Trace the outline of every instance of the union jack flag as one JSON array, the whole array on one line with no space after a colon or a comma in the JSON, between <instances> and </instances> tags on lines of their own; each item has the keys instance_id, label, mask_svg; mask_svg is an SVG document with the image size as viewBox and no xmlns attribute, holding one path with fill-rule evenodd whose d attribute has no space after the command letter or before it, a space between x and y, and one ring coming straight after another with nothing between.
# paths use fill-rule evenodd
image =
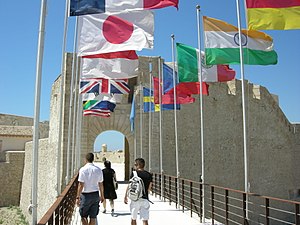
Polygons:
<instances>
[{"instance_id":1,"label":"union jack flag","mask_svg":"<svg viewBox=\"0 0 300 225\"><path fill-rule=\"evenodd\" d=\"M128 85L128 79L121 79L115 80L111 79L99 78L84 78L86 79L81 79L80 86L80 92L81 94L86 93L93 93L96 95L102 93L126 94L127 94L131 91Z\"/></svg>"},{"instance_id":2,"label":"union jack flag","mask_svg":"<svg viewBox=\"0 0 300 225\"><path fill-rule=\"evenodd\" d=\"M116 80L110 80L110 93L121 94L129 94L130 90L128 83L128 79L120 79Z\"/></svg>"}]
</instances>

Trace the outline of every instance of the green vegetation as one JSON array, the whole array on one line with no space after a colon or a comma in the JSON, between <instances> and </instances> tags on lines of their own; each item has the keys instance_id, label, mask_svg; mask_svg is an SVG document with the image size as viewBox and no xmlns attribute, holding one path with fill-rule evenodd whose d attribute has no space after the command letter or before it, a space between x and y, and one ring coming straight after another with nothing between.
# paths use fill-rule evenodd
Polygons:
<instances>
[{"instance_id":1,"label":"green vegetation","mask_svg":"<svg viewBox=\"0 0 300 225\"><path fill-rule=\"evenodd\" d=\"M26 220L26 218L19 207L15 206L11 206L7 207L1 207L0 210L0 224L3 225L13 225L11 224L18 225L29 225L29 224Z\"/></svg>"}]
</instances>

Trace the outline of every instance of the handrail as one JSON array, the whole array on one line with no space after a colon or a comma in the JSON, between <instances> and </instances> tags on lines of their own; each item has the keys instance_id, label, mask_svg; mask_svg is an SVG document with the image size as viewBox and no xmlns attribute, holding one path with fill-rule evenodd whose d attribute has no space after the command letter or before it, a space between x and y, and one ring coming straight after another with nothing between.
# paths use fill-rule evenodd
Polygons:
<instances>
[{"instance_id":1,"label":"handrail","mask_svg":"<svg viewBox=\"0 0 300 225\"><path fill-rule=\"evenodd\" d=\"M181 211L190 210L191 218L195 212L202 220L203 198L202 200L204 194L205 213L206 217L211 219L213 224L217 221L224 224L285 224L300 225L300 202L287 200L273 197L259 195L254 193L247 193L242 191L215 185L205 184L199 182L158 173L153 173L153 194L161 196L169 200L170 205L171 202L175 203L177 208L183 207ZM179 199L177 199L177 186L179 183ZM161 184L164 188L161 194ZM248 208L248 213L245 212Z\"/></svg>"},{"instance_id":2,"label":"handrail","mask_svg":"<svg viewBox=\"0 0 300 225\"><path fill-rule=\"evenodd\" d=\"M78 184L78 174L71 179L69 183L61 194L61 195L58 196L56 200L53 204L40 220L37 225L56 225L69 224L71 220L74 211Z\"/></svg>"}]
</instances>

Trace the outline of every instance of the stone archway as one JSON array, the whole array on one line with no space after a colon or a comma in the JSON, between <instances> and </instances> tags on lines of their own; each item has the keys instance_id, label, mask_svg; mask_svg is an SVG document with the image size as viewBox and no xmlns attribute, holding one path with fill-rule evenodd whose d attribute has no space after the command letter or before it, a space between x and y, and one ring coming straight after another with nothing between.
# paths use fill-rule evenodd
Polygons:
<instances>
[{"instance_id":1,"label":"stone archway","mask_svg":"<svg viewBox=\"0 0 300 225\"><path fill-rule=\"evenodd\" d=\"M125 180L128 180L130 168L130 162L131 156L133 160L134 139L132 132L130 130L129 114L130 114L130 104L119 104L112 116L108 118L94 117L83 117L82 135L81 144L82 150L82 154L93 150L94 141L98 135L105 131L112 130L118 131L124 135L124 146L125 168L125 175L124 173Z\"/></svg>"}]
</instances>

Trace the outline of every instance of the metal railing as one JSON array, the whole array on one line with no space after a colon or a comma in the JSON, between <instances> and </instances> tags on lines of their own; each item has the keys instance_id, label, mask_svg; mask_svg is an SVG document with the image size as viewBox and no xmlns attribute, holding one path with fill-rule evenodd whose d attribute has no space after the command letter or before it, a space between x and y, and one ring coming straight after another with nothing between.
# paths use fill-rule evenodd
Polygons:
<instances>
[{"instance_id":1,"label":"metal railing","mask_svg":"<svg viewBox=\"0 0 300 225\"><path fill-rule=\"evenodd\" d=\"M76 196L77 192L78 182L78 174L73 177L60 196L59 195L54 203L45 214L38 223L38 225L65 225L70 224L75 207Z\"/></svg>"},{"instance_id":2,"label":"metal railing","mask_svg":"<svg viewBox=\"0 0 300 225\"><path fill-rule=\"evenodd\" d=\"M220 186L204 184L190 180L174 177L176 176L162 175L157 173L153 173L153 191L155 195L163 196L164 200L175 203L177 208L182 207L182 211L189 210L192 218L193 213L198 215L201 220L204 207L205 211L205 217L211 219L213 225L216 221L225 224L258 224L273 225L277 224L284 225L300 225L300 219L299 208L300 202L258 195L253 193L246 193L242 191L221 187ZM161 185L163 185L163 189L161 194ZM204 195L204 205L203 204L203 193Z\"/></svg>"}]
</instances>

